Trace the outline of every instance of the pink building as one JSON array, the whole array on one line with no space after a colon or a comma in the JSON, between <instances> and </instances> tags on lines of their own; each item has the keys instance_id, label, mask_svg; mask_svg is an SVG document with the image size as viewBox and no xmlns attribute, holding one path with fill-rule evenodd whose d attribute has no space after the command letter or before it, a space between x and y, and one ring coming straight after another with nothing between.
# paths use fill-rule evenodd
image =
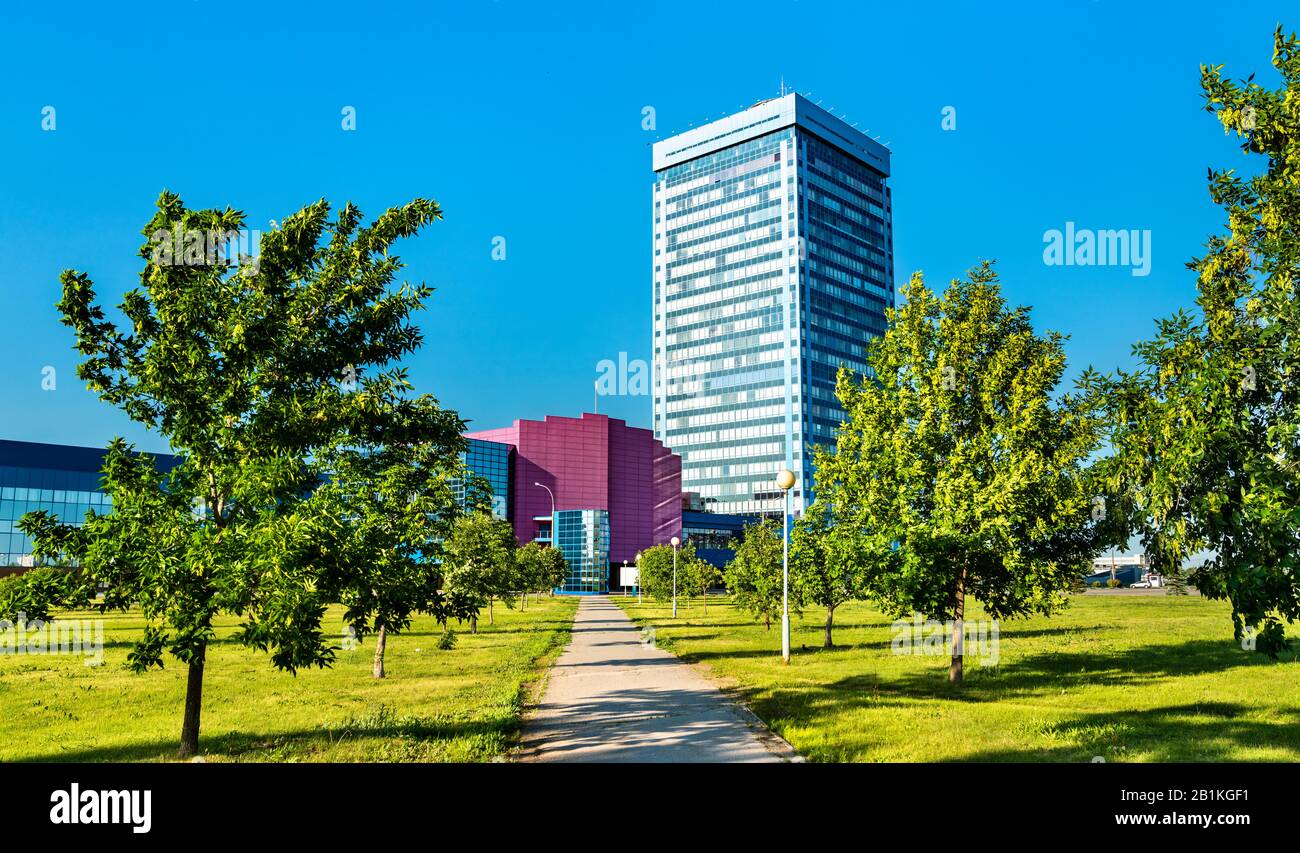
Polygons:
<instances>
[{"instance_id":1,"label":"pink building","mask_svg":"<svg viewBox=\"0 0 1300 853\"><path fill-rule=\"evenodd\" d=\"M517 420L512 426L468 433L468 437L511 445L514 449L510 518L520 543L550 538L551 496L537 482L553 490L557 514L569 510L607 510L609 531L608 562L615 565L633 561L638 551L682 535L681 488L681 459L656 440L650 430L628 427L624 421L586 412L580 418L547 416L543 421Z\"/></svg>"}]
</instances>

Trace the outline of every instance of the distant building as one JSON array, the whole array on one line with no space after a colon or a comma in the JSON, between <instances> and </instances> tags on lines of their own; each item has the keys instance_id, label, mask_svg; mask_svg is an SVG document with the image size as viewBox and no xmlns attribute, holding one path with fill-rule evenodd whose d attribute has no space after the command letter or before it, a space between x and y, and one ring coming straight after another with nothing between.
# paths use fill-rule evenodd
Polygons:
<instances>
[{"instance_id":1,"label":"distant building","mask_svg":"<svg viewBox=\"0 0 1300 853\"><path fill-rule=\"evenodd\" d=\"M611 566L634 561L637 553L653 545L664 544L682 533L680 459L661 444L649 430L630 427L623 421L588 412L579 418L548 416L543 420L517 420L512 426L468 433L469 439L510 447L510 478L506 510L519 542L552 542L566 555L571 575L560 591L572 593L605 593L611 586ZM470 454L466 459L473 471L478 456Z\"/></svg>"},{"instance_id":2,"label":"distant building","mask_svg":"<svg viewBox=\"0 0 1300 853\"><path fill-rule=\"evenodd\" d=\"M66 523L80 525L89 510L105 515L112 510L111 498L99 488L105 450L101 449L27 442L0 440L0 574L7 568L29 568L35 565L31 540L17 529L17 523L28 511L45 510ZM177 457L163 454L149 454L161 469L169 470L180 462Z\"/></svg>"},{"instance_id":3,"label":"distant building","mask_svg":"<svg viewBox=\"0 0 1300 853\"><path fill-rule=\"evenodd\" d=\"M1136 566L1145 569L1150 565L1146 554L1127 554L1125 555L1101 556L1093 560L1093 572L1109 571L1113 568L1124 568Z\"/></svg>"},{"instance_id":4,"label":"distant building","mask_svg":"<svg viewBox=\"0 0 1300 853\"><path fill-rule=\"evenodd\" d=\"M761 521L762 515L724 514L696 511L684 509L682 515L683 539L693 544L697 556L722 569L734 558L736 549L743 537L744 526Z\"/></svg>"},{"instance_id":5,"label":"distant building","mask_svg":"<svg viewBox=\"0 0 1300 853\"><path fill-rule=\"evenodd\" d=\"M1146 554L1131 554L1127 555L1110 555L1094 558L1091 573L1085 576L1084 583L1090 585L1094 583L1104 584L1112 579L1124 586L1128 586L1139 581L1149 570L1150 564Z\"/></svg>"}]
</instances>

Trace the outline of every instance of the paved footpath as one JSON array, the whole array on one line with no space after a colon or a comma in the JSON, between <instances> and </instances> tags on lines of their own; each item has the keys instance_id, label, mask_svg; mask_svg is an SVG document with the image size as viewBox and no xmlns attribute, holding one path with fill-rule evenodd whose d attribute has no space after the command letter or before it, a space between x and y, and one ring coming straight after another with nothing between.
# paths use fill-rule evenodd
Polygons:
<instances>
[{"instance_id":1,"label":"paved footpath","mask_svg":"<svg viewBox=\"0 0 1300 853\"><path fill-rule=\"evenodd\" d=\"M641 629L605 595L582 598L575 620L571 642L553 666L541 705L524 720L519 757L531 761L620 762L763 762L799 760L786 742L769 731L751 713L731 702L717 687L675 656L644 642Z\"/></svg>"}]
</instances>

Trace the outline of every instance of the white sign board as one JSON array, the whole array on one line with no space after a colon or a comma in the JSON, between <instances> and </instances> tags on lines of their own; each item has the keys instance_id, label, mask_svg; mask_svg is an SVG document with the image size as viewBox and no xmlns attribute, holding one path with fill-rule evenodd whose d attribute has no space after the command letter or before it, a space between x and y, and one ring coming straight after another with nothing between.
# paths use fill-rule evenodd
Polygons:
<instances>
[{"instance_id":1,"label":"white sign board","mask_svg":"<svg viewBox=\"0 0 1300 853\"><path fill-rule=\"evenodd\" d=\"M623 587L634 587L638 585L638 570L636 566L624 566L620 568L620 581L619 585Z\"/></svg>"}]
</instances>

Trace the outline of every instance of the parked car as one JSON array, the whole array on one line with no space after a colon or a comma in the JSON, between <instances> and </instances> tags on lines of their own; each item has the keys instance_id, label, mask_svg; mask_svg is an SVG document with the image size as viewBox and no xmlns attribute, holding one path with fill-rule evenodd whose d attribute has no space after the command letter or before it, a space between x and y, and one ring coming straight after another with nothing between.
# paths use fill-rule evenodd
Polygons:
<instances>
[{"instance_id":1,"label":"parked car","mask_svg":"<svg viewBox=\"0 0 1300 853\"><path fill-rule=\"evenodd\" d=\"M1143 579L1132 584L1130 588L1143 588L1148 589L1157 588L1161 588L1165 585L1162 576L1155 572L1147 572Z\"/></svg>"}]
</instances>

